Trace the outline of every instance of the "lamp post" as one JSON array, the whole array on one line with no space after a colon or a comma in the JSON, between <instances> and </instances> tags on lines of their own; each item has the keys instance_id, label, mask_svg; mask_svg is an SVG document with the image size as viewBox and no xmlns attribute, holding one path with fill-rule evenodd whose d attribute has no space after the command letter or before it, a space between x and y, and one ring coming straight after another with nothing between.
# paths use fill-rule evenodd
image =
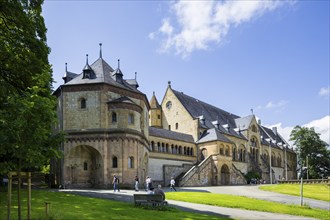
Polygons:
<instances>
[{"instance_id":1,"label":"lamp post","mask_svg":"<svg viewBox=\"0 0 330 220\"><path fill-rule=\"evenodd\" d=\"M286 153L287 149L287 144L282 145L284 146L285 152L285 180L288 180L287 175L287 151Z\"/></svg>"},{"instance_id":2,"label":"lamp post","mask_svg":"<svg viewBox=\"0 0 330 220\"><path fill-rule=\"evenodd\" d=\"M271 156L271 140L272 139L268 138L265 140L269 142L269 159L270 165L269 163L270 178L270 184L272 184L272 166L271 161L272 163Z\"/></svg>"}]
</instances>

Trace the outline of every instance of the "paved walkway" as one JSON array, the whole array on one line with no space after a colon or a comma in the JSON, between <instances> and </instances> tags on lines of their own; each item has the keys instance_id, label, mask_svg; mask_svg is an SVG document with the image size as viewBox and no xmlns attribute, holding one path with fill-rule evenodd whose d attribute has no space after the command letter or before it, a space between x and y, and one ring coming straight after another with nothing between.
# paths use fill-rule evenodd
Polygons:
<instances>
[{"instance_id":1,"label":"paved walkway","mask_svg":"<svg viewBox=\"0 0 330 220\"><path fill-rule=\"evenodd\" d=\"M213 193L237 195L264 200L265 200L287 204L293 204L300 205L300 197L266 191L258 189L259 185L245 185L243 186L226 186L204 187L184 187L180 189L183 191L201 191L201 190ZM330 204L329 202L312 199L307 198L303 198L303 204L310 206L311 208L315 208L324 209L330 211Z\"/></svg>"},{"instance_id":2,"label":"paved walkway","mask_svg":"<svg viewBox=\"0 0 330 220\"><path fill-rule=\"evenodd\" d=\"M171 200L167 200L171 206L173 206L185 211L214 215L236 219L267 219L271 220L286 219L295 219L299 220L306 219L314 219L305 217L280 214L239 209L220 207L215 206L184 202ZM289 204L300 204L299 197L292 196L269 192L259 190L257 186L218 186L216 187L185 187L179 188L179 191L191 191L208 192L226 194L241 195L266 200L279 202ZM114 193L113 190L78 189L66 189L62 191L93 197L109 199L133 203L133 194L137 193L133 190L122 190L119 192ZM329 211L330 203L316 200L304 199L305 203L308 203L312 208L312 204L316 208L323 208ZM163 189L165 192L169 191L168 187ZM147 192L141 190L139 193L143 194Z\"/></svg>"}]
</instances>

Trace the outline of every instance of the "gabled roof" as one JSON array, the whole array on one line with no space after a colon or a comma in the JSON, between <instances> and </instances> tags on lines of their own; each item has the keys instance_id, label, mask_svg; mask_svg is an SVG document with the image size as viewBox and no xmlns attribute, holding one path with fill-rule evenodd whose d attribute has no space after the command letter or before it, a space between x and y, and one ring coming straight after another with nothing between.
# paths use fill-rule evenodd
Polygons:
<instances>
[{"instance_id":1,"label":"gabled roof","mask_svg":"<svg viewBox=\"0 0 330 220\"><path fill-rule=\"evenodd\" d=\"M200 138L197 142L198 143L203 143L213 141L220 141L230 143L234 143L227 138L221 133L216 129L214 127L203 132L202 136Z\"/></svg>"},{"instance_id":2,"label":"gabled roof","mask_svg":"<svg viewBox=\"0 0 330 220\"><path fill-rule=\"evenodd\" d=\"M249 116L238 118L235 119L236 127L240 129L241 131L246 130L248 129L254 116L253 115L249 115Z\"/></svg>"},{"instance_id":3,"label":"gabled roof","mask_svg":"<svg viewBox=\"0 0 330 220\"><path fill-rule=\"evenodd\" d=\"M153 94L153 95L150 101L150 107L154 109L160 109L161 107L159 104L159 103L154 93Z\"/></svg>"},{"instance_id":4,"label":"gabled roof","mask_svg":"<svg viewBox=\"0 0 330 220\"><path fill-rule=\"evenodd\" d=\"M235 119L239 118L239 116L228 112L216 107L194 98L172 89L172 90L176 96L185 108L193 118L198 118L203 115L205 119L205 124L203 125L207 128L212 128L216 127L211 123L217 119L220 125L218 128L220 132L240 138L247 139L240 133L235 131L236 125ZM226 129L221 125L228 125Z\"/></svg>"},{"instance_id":5,"label":"gabled roof","mask_svg":"<svg viewBox=\"0 0 330 220\"><path fill-rule=\"evenodd\" d=\"M149 127L149 136L154 136L162 138L175 140L192 143L195 143L193 137L190 135L189 135L182 133L172 131L164 129L153 127Z\"/></svg>"},{"instance_id":6,"label":"gabled roof","mask_svg":"<svg viewBox=\"0 0 330 220\"><path fill-rule=\"evenodd\" d=\"M283 146L284 144L288 144L287 143L276 131L276 134L273 130L263 126L259 125L259 128L261 136L262 136L261 141L262 144L267 145L271 144L272 147L281 148L279 149L284 149ZM270 138L273 142L273 139L276 143L271 142L270 144L269 142L265 140L267 139ZM281 143L282 145L281 147L276 144ZM289 149L289 146L287 146L287 149Z\"/></svg>"},{"instance_id":7,"label":"gabled roof","mask_svg":"<svg viewBox=\"0 0 330 220\"><path fill-rule=\"evenodd\" d=\"M101 58L98 58L94 63L90 65L90 67L93 71L95 75L95 78L89 79L83 79L83 73L81 73L75 77L75 78L68 82L63 85L68 85L89 84L100 83L104 83L116 86L122 88L140 93L142 93L140 91L136 89L136 86L131 84L131 81L127 82L124 79L120 82L116 81L113 75L119 74L115 71L106 61ZM121 74L122 74L120 70L119 70Z\"/></svg>"}]
</instances>

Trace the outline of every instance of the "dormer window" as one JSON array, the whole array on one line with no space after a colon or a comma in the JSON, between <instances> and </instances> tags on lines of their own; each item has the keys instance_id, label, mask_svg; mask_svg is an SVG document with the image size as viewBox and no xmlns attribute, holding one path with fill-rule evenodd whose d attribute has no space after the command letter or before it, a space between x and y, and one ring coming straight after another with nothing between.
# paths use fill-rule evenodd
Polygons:
<instances>
[{"instance_id":1,"label":"dormer window","mask_svg":"<svg viewBox=\"0 0 330 220\"><path fill-rule=\"evenodd\" d=\"M83 98L81 99L80 100L80 108L82 109L86 109L86 100L87 99Z\"/></svg>"}]
</instances>

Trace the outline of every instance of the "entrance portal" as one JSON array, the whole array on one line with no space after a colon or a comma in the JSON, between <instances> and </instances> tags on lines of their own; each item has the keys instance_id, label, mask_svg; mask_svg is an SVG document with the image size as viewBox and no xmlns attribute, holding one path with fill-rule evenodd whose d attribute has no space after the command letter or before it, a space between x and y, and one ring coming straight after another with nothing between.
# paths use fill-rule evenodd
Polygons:
<instances>
[{"instance_id":1,"label":"entrance portal","mask_svg":"<svg viewBox=\"0 0 330 220\"><path fill-rule=\"evenodd\" d=\"M102 175L103 160L101 154L94 148L90 146L77 146L70 151L65 161L66 167L68 172L65 178L67 184L78 187L94 187L103 184L103 173Z\"/></svg>"},{"instance_id":2,"label":"entrance portal","mask_svg":"<svg viewBox=\"0 0 330 220\"><path fill-rule=\"evenodd\" d=\"M230 181L230 174L228 166L225 163L221 168L221 185L229 185Z\"/></svg>"}]
</instances>

